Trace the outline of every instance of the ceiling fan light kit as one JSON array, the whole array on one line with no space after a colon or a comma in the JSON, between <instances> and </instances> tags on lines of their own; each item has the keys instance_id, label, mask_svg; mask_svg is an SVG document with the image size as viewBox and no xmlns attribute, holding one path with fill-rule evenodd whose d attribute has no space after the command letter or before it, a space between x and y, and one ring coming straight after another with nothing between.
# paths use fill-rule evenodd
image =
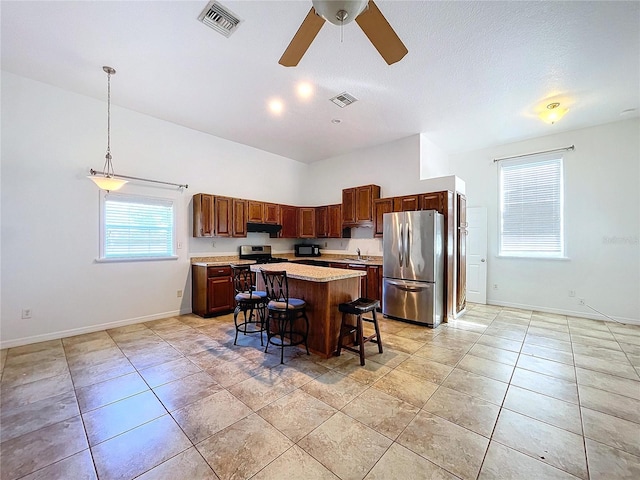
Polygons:
<instances>
[{"instance_id":1,"label":"ceiling fan light kit","mask_svg":"<svg viewBox=\"0 0 640 480\"><path fill-rule=\"evenodd\" d=\"M342 26L355 20L373 45L389 66L402 59L408 52L406 47L390 25L373 0L357 0L349 1L327 0L312 0L313 5L279 61L281 65L288 67L297 66L324 24L326 20L333 24Z\"/></svg>"},{"instance_id":2,"label":"ceiling fan light kit","mask_svg":"<svg viewBox=\"0 0 640 480\"><path fill-rule=\"evenodd\" d=\"M344 25L351 22L367 8L368 0L311 0L316 13L327 21L335 25Z\"/></svg>"}]
</instances>

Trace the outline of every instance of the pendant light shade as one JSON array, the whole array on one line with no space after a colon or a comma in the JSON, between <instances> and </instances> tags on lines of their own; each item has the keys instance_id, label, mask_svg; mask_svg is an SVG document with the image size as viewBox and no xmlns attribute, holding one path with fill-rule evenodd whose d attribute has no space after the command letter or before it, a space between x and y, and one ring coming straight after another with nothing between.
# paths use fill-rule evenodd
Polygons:
<instances>
[{"instance_id":1,"label":"pendant light shade","mask_svg":"<svg viewBox=\"0 0 640 480\"><path fill-rule=\"evenodd\" d=\"M128 181L119 178L115 178L115 175L112 163L112 157L110 151L110 115L111 93L110 85L111 75L113 75L117 72L111 67L107 66L103 66L103 70L107 73L108 79L108 117L107 140L107 149L105 157L105 161L102 174L92 169L90 171L91 175L86 178L90 179L101 189L109 191L115 191L121 188Z\"/></svg>"}]
</instances>

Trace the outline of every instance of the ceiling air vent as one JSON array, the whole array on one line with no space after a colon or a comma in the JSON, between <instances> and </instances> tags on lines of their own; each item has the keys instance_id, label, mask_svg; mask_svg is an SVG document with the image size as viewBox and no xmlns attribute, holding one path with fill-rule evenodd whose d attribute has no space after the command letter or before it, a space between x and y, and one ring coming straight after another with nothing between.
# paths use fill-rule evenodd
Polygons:
<instances>
[{"instance_id":1,"label":"ceiling air vent","mask_svg":"<svg viewBox=\"0 0 640 480\"><path fill-rule=\"evenodd\" d=\"M202 23L208 26L228 38L237 28L241 22L241 21L236 15L216 1L212 0L201 13L198 18Z\"/></svg>"},{"instance_id":2,"label":"ceiling air vent","mask_svg":"<svg viewBox=\"0 0 640 480\"><path fill-rule=\"evenodd\" d=\"M348 93L347 92L343 92L330 99L330 101L334 103L340 107L343 108L357 101L357 99Z\"/></svg>"}]
</instances>

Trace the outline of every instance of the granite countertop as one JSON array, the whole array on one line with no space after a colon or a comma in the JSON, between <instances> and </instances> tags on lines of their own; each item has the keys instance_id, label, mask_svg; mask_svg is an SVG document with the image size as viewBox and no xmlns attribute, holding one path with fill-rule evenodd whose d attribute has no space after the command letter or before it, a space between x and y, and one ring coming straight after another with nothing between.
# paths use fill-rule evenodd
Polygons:
<instances>
[{"instance_id":1,"label":"granite countertop","mask_svg":"<svg viewBox=\"0 0 640 480\"><path fill-rule=\"evenodd\" d=\"M356 256L332 254L321 255L320 257L297 257L292 253L282 253L284 254L275 253L273 256L287 259L292 262L308 260L313 260L325 262L348 264L373 265L383 266L383 257L366 256L362 259L358 260ZM238 256L230 255L226 256L191 257L191 264L198 266L226 266L232 264L254 264L254 260L240 260Z\"/></svg>"},{"instance_id":2,"label":"granite countertop","mask_svg":"<svg viewBox=\"0 0 640 480\"><path fill-rule=\"evenodd\" d=\"M359 270L349 270L300 264L293 262L287 262L285 263L277 263L254 265L251 268L252 271L259 272L261 267L265 270L286 271L289 278L314 282L328 282L350 278L365 276L367 272Z\"/></svg>"}]
</instances>

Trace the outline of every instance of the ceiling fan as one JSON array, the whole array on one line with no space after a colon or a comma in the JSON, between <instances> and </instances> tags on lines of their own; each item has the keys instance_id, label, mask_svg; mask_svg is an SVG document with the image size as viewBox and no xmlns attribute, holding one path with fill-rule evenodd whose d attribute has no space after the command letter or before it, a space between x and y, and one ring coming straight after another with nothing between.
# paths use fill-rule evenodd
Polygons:
<instances>
[{"instance_id":1,"label":"ceiling fan","mask_svg":"<svg viewBox=\"0 0 640 480\"><path fill-rule=\"evenodd\" d=\"M282 66L292 67L297 65L326 21L341 26L355 20L385 61L390 65L399 61L409 52L381 12L373 0L312 0L313 5L279 61Z\"/></svg>"}]
</instances>

